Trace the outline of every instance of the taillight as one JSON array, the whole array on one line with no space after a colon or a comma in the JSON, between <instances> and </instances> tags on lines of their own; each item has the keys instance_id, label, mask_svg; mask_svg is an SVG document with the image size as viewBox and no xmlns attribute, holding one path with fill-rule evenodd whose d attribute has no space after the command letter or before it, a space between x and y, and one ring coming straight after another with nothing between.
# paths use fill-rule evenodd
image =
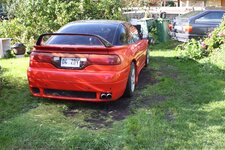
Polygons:
<instances>
[{"instance_id":1,"label":"taillight","mask_svg":"<svg viewBox=\"0 0 225 150\"><path fill-rule=\"evenodd\" d=\"M44 62L51 62L52 61L52 57L48 55L46 55L35 53L31 53L30 59L31 61Z\"/></svg>"},{"instance_id":2,"label":"taillight","mask_svg":"<svg viewBox=\"0 0 225 150\"><path fill-rule=\"evenodd\" d=\"M173 28L173 25L171 24L169 24L168 27L171 32Z\"/></svg>"},{"instance_id":3,"label":"taillight","mask_svg":"<svg viewBox=\"0 0 225 150\"><path fill-rule=\"evenodd\" d=\"M76 68L80 69L84 68L89 65L117 65L121 63L121 60L119 56L112 54L114 55L106 55L88 54L77 54L63 57L61 56L53 56L52 54L42 53L39 54L39 53L32 52L30 58L30 66L32 67L36 62L45 63L50 63L59 68ZM61 61L66 60L69 65L71 65L71 67L61 65L64 63ZM79 64L78 66L80 67L74 67L73 65L74 63L78 63ZM72 59L78 59L76 60L70 60Z\"/></svg>"},{"instance_id":4,"label":"taillight","mask_svg":"<svg viewBox=\"0 0 225 150\"><path fill-rule=\"evenodd\" d=\"M192 26L190 25L186 25L188 26L184 26L183 28L185 32L190 33L192 32Z\"/></svg>"},{"instance_id":5,"label":"taillight","mask_svg":"<svg viewBox=\"0 0 225 150\"><path fill-rule=\"evenodd\" d=\"M120 56L114 55L91 55L88 57L88 61L90 64L105 65L117 65L121 63L121 61L119 57Z\"/></svg>"}]
</instances>

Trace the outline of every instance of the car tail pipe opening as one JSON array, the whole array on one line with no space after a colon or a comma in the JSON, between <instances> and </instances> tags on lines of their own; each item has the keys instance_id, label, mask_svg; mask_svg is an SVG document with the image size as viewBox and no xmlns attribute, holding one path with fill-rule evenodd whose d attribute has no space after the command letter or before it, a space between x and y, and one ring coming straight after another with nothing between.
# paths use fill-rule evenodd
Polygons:
<instances>
[{"instance_id":1,"label":"car tail pipe opening","mask_svg":"<svg viewBox=\"0 0 225 150\"><path fill-rule=\"evenodd\" d=\"M100 98L103 99L111 99L112 97L112 93L101 93Z\"/></svg>"}]
</instances>

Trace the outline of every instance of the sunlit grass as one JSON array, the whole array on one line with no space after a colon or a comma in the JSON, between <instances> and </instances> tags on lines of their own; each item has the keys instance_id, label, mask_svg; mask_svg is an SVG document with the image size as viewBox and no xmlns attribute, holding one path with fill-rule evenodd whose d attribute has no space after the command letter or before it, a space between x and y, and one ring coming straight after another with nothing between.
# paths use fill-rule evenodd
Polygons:
<instances>
[{"instance_id":1,"label":"sunlit grass","mask_svg":"<svg viewBox=\"0 0 225 150\"><path fill-rule=\"evenodd\" d=\"M30 95L27 82L26 71L29 62L29 58L15 59L1 59L0 64L2 68L0 76L1 85L0 96L0 148L5 149L107 149L224 149L225 145L224 141L225 137L225 79L222 72L225 72L219 67L210 65L208 69L206 62L189 61L177 59L174 47L177 43L170 42L151 47L151 61L150 65L151 71L150 75L152 79L156 80L155 84L150 84L138 91L139 95L132 100L129 106L133 112L124 120L114 122L111 128L104 128L97 130L93 130L84 127L88 124L84 121L95 109L84 103L78 103L36 98ZM70 106L77 104L78 113L74 116L66 117L63 112ZM91 109L82 109L87 107ZM108 117L109 120L113 118Z\"/></svg>"}]
</instances>

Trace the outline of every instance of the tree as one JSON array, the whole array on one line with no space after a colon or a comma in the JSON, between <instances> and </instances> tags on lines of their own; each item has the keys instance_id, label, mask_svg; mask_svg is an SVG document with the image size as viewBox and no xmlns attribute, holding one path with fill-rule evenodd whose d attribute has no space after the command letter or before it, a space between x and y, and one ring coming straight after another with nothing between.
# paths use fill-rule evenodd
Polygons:
<instances>
[{"instance_id":1,"label":"tree","mask_svg":"<svg viewBox=\"0 0 225 150\"><path fill-rule=\"evenodd\" d=\"M33 45L35 40L41 34L48 32L53 32L57 30L62 26L69 22L77 20L94 19L121 19L122 15L120 3L120 0L100 0L96 2L92 0L7 0L7 10L9 15L13 18L8 21L4 21L0 23L1 28L0 29L1 37L10 37L14 39L14 42L19 42L28 43L29 45Z\"/></svg>"}]
</instances>

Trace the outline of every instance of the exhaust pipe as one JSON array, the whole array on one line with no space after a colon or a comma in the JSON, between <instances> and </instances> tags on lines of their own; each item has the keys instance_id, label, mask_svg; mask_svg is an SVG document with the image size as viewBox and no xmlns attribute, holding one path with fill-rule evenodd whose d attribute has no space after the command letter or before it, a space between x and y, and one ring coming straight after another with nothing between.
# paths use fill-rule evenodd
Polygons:
<instances>
[{"instance_id":1,"label":"exhaust pipe","mask_svg":"<svg viewBox=\"0 0 225 150\"><path fill-rule=\"evenodd\" d=\"M102 93L100 97L102 99L106 99L107 98L107 94L103 93Z\"/></svg>"},{"instance_id":2,"label":"exhaust pipe","mask_svg":"<svg viewBox=\"0 0 225 150\"><path fill-rule=\"evenodd\" d=\"M112 98L112 94L110 93L101 93L100 98L103 99L111 99Z\"/></svg>"},{"instance_id":3,"label":"exhaust pipe","mask_svg":"<svg viewBox=\"0 0 225 150\"><path fill-rule=\"evenodd\" d=\"M110 93L109 93L106 95L107 99L111 99L112 98L112 94Z\"/></svg>"}]
</instances>

